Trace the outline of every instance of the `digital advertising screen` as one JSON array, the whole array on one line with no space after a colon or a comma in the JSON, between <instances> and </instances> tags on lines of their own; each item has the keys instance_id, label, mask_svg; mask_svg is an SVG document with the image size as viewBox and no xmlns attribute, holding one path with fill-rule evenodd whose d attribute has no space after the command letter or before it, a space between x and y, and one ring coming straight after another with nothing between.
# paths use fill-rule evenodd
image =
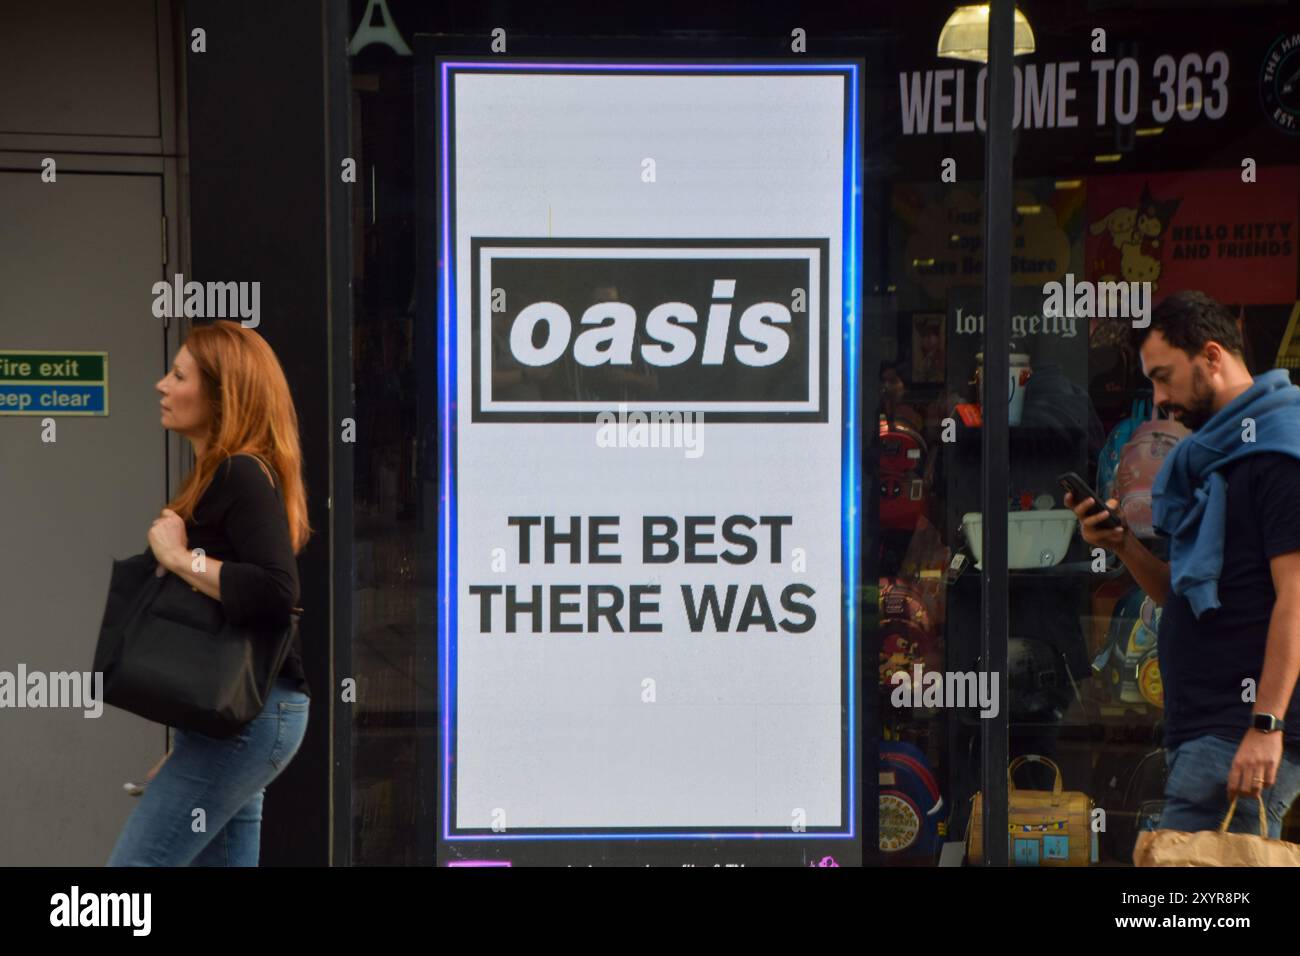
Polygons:
<instances>
[{"instance_id":1,"label":"digital advertising screen","mask_svg":"<svg viewBox=\"0 0 1300 956\"><path fill-rule=\"evenodd\" d=\"M435 57L432 184L436 207L439 503L438 541L439 861L451 865L614 860L631 844L669 863L835 865L860 859L859 519L861 502L861 61L719 61L608 62Z\"/></svg>"}]
</instances>

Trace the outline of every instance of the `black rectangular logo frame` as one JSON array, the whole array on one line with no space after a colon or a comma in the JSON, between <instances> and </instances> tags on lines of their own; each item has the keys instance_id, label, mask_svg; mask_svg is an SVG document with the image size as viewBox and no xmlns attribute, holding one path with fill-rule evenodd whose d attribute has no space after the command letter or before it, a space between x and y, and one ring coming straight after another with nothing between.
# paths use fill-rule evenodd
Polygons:
<instances>
[{"instance_id":1,"label":"black rectangular logo frame","mask_svg":"<svg viewBox=\"0 0 1300 956\"><path fill-rule=\"evenodd\" d=\"M606 408L579 410L564 408L553 411L487 410L482 408L481 355L483 326L480 251L483 247L556 248L588 247L603 250L622 248L676 248L763 249L768 250L817 248L820 252L818 315L808 317L818 326L818 371L817 408L813 410L785 411L758 410L749 413L740 408L730 408L724 411L699 410L705 421L737 423L828 423L828 415L829 240L825 238L738 239L582 238L471 237L470 265L471 271L471 422L476 423L594 423L602 412L618 412L618 402L610 402ZM640 408L647 413L683 410Z\"/></svg>"}]
</instances>

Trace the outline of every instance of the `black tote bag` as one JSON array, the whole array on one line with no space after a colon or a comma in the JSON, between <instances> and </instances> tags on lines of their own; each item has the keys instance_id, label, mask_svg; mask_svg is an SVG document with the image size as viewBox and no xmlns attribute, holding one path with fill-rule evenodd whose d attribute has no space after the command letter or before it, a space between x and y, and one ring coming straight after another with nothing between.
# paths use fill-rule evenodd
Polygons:
<instances>
[{"instance_id":1,"label":"black tote bag","mask_svg":"<svg viewBox=\"0 0 1300 956\"><path fill-rule=\"evenodd\" d=\"M294 607L289 626L279 631L232 625L226 620L220 602L191 587L185 580L170 572L159 578L151 549L113 564L109 590L94 659L94 671L103 673L103 702L156 722L218 738L233 737L262 711L273 683L291 648L302 609Z\"/></svg>"}]
</instances>

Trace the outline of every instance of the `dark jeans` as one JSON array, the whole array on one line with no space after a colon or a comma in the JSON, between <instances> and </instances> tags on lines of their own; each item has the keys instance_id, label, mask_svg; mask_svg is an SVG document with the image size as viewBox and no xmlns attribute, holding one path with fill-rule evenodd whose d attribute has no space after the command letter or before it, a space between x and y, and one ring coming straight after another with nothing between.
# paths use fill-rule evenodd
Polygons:
<instances>
[{"instance_id":1,"label":"dark jeans","mask_svg":"<svg viewBox=\"0 0 1300 956\"><path fill-rule=\"evenodd\" d=\"M1189 740L1168 751L1166 757L1170 772L1166 783L1165 803L1158 828L1185 831L1217 830L1228 810L1227 783L1231 766L1240 742L1208 735ZM1275 786L1263 791L1270 839L1280 839L1282 823L1291 805L1300 793L1300 747L1284 746ZM1252 797L1240 797L1229 828L1229 832L1259 834L1259 813L1257 800Z\"/></svg>"},{"instance_id":2,"label":"dark jeans","mask_svg":"<svg viewBox=\"0 0 1300 956\"><path fill-rule=\"evenodd\" d=\"M278 776L298 750L306 731L310 700L289 681L278 678L261 714L234 736L223 740L184 730L175 731L172 752L143 794L127 821L108 862L107 866L258 866L262 809L265 787Z\"/></svg>"}]
</instances>

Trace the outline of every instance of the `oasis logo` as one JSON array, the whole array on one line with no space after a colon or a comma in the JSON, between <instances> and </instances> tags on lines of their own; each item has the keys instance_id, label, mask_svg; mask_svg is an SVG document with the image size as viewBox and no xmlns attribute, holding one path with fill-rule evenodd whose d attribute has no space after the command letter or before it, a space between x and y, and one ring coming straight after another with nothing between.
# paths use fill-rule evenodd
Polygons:
<instances>
[{"instance_id":1,"label":"oasis logo","mask_svg":"<svg viewBox=\"0 0 1300 956\"><path fill-rule=\"evenodd\" d=\"M602 411L699 412L712 421L827 421L828 240L567 240L472 239L472 415L474 421L595 421Z\"/></svg>"}]
</instances>

